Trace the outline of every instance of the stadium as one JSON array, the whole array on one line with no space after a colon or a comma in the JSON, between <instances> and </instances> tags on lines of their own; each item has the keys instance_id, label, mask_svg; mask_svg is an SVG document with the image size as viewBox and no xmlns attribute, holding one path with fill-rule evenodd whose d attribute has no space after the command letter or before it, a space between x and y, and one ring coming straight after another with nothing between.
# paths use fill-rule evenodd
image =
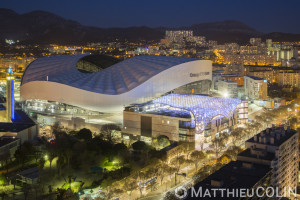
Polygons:
<instances>
[{"instance_id":1,"label":"stadium","mask_svg":"<svg viewBox=\"0 0 300 200\"><path fill-rule=\"evenodd\" d=\"M212 66L211 61L192 58L178 57L154 56L138 56L124 60L119 60L112 57L101 55L91 55L81 54L79 55L68 55L52 56L40 58L32 62L26 69L21 81L20 93L22 101L34 100L50 102L56 102L81 108L88 110L102 112L121 112L125 107L134 103L143 103L154 99L179 88L191 90L190 93L197 93L191 87L205 81L211 81L212 77ZM206 88L208 94L209 85Z\"/></svg>"}]
</instances>

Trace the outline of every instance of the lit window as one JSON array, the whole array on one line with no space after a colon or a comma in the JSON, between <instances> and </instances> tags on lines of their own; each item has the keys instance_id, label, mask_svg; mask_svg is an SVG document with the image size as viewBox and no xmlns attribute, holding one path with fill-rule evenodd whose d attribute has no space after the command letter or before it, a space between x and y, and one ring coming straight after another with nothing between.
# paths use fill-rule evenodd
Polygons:
<instances>
[{"instance_id":1,"label":"lit window","mask_svg":"<svg viewBox=\"0 0 300 200\"><path fill-rule=\"evenodd\" d=\"M168 124L171 122L167 121L167 125Z\"/></svg>"}]
</instances>

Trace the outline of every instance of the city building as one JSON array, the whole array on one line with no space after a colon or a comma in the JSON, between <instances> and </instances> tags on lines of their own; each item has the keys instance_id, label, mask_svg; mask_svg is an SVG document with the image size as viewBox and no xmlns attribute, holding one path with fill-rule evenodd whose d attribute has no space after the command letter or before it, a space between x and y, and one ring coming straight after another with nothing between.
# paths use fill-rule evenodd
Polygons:
<instances>
[{"instance_id":1,"label":"city building","mask_svg":"<svg viewBox=\"0 0 300 200\"><path fill-rule=\"evenodd\" d=\"M11 162L11 158L14 158L15 151L17 150L20 144L20 139L15 137L8 137L2 136L4 137L0 137L0 166L3 166L6 165L10 160Z\"/></svg>"},{"instance_id":2,"label":"city building","mask_svg":"<svg viewBox=\"0 0 300 200\"><path fill-rule=\"evenodd\" d=\"M29 117L28 117L26 113L20 110L15 110L15 118L10 122L0 122L0 137L4 136L8 137L12 137L19 138L21 143L25 142L26 141L30 141L34 140L38 133L38 125Z\"/></svg>"},{"instance_id":3,"label":"city building","mask_svg":"<svg viewBox=\"0 0 300 200\"><path fill-rule=\"evenodd\" d=\"M225 70L225 74L235 74L241 76L247 75L245 74L244 65L240 64L237 64L233 63L231 64L227 64Z\"/></svg>"},{"instance_id":4,"label":"city building","mask_svg":"<svg viewBox=\"0 0 300 200\"><path fill-rule=\"evenodd\" d=\"M289 86L293 87L300 88L300 70L298 69L292 70L294 69L288 69L284 70L279 70L278 73L278 84L281 86Z\"/></svg>"},{"instance_id":5,"label":"city building","mask_svg":"<svg viewBox=\"0 0 300 200\"><path fill-rule=\"evenodd\" d=\"M250 44L253 46L260 46L262 42L261 39L262 38L250 38Z\"/></svg>"},{"instance_id":6,"label":"city building","mask_svg":"<svg viewBox=\"0 0 300 200\"><path fill-rule=\"evenodd\" d=\"M179 57L153 56L138 56L122 61L108 56L100 55L79 55L69 55L53 56L40 58L31 63L26 69L22 78L20 91L22 101L32 101L35 106L35 101L39 101L53 102L53 108L59 103L66 104L94 111L105 112L122 112L123 108L133 103L143 103L156 98L177 88L191 83L208 80L211 81L212 73L212 66L211 61L191 58ZM78 63L81 63L79 70Z\"/></svg>"},{"instance_id":7,"label":"city building","mask_svg":"<svg viewBox=\"0 0 300 200\"><path fill-rule=\"evenodd\" d=\"M218 89L218 92L225 97L237 97L238 95L237 83L232 81L232 80L228 79L230 80L220 80L217 82L218 86L217 85Z\"/></svg>"},{"instance_id":8,"label":"city building","mask_svg":"<svg viewBox=\"0 0 300 200\"><path fill-rule=\"evenodd\" d=\"M299 165L298 161L299 159L299 152L298 135L297 131L291 130L288 126L286 130L284 127L277 127L273 126L272 128L268 128L246 141L245 144L246 150L240 153L237 158L239 161L248 162L255 164L259 164L266 165L272 168L271 184L275 187L278 187L281 195L283 195L284 189L289 187L293 189L297 187L298 183Z\"/></svg>"},{"instance_id":9,"label":"city building","mask_svg":"<svg viewBox=\"0 0 300 200\"><path fill-rule=\"evenodd\" d=\"M246 193L240 193L240 190L244 190L244 191L252 189L255 191L258 188L267 186L270 179L272 170L269 166L258 164L251 164L246 162L236 161L232 161L227 164L200 182L194 185L193 189L189 189L187 199L191 199L195 198L198 191L202 191L203 192L198 194L198 198L205 199L257 199L255 197L255 192L248 192L249 196L248 198ZM223 189L223 192L216 190ZM262 199L268 199L266 198L259 198ZM217 191L214 194L214 190Z\"/></svg>"},{"instance_id":10,"label":"city building","mask_svg":"<svg viewBox=\"0 0 300 200\"><path fill-rule=\"evenodd\" d=\"M277 80L276 71L272 69L261 69L259 70L254 70L249 72L248 74L252 76L261 78L267 80L268 83L272 83L277 82Z\"/></svg>"},{"instance_id":11,"label":"city building","mask_svg":"<svg viewBox=\"0 0 300 200\"><path fill-rule=\"evenodd\" d=\"M156 138L160 135L164 135L173 141L180 141L195 142L195 148L199 150L204 138L213 138L221 132L229 132L230 128L235 127L238 123L245 123L245 118L249 113L245 114L248 108L248 104L238 99L230 98L221 98L198 95L190 95L168 94L145 104L141 104L128 107L127 106L123 112L123 130L122 130L124 139L140 139L149 143L151 143L152 138ZM243 107L245 109L239 109Z\"/></svg>"},{"instance_id":12,"label":"city building","mask_svg":"<svg viewBox=\"0 0 300 200\"><path fill-rule=\"evenodd\" d=\"M237 157L237 161L232 161L200 182L196 184L193 189L195 194L200 187L204 192L207 188L211 192L215 189L224 188L228 193L223 192L223 197L230 199L241 199L240 192L235 193L231 190L247 190L261 188L260 193L254 193L254 195L244 196L244 199L269 199L268 195L274 195L272 197L287 197L294 198L296 194L298 182L299 166L298 160L299 158L299 154L298 135L297 131L282 127L276 127L274 126L259 133L245 142L246 150L242 151ZM274 193L267 193L261 194L269 187L273 187ZM193 191L190 188L189 193L189 197L191 197ZM218 192L216 197L222 197L220 192ZM259 195L264 195L259 198ZM253 194L251 191L249 194Z\"/></svg>"},{"instance_id":13,"label":"city building","mask_svg":"<svg viewBox=\"0 0 300 200\"><path fill-rule=\"evenodd\" d=\"M267 98L267 80L258 77L248 76L244 76L244 84L245 96L252 100L258 100L256 99L266 100Z\"/></svg>"},{"instance_id":14,"label":"city building","mask_svg":"<svg viewBox=\"0 0 300 200\"><path fill-rule=\"evenodd\" d=\"M223 77L222 78L225 80L229 80L235 82L236 82L238 87L243 87L244 85L244 76L242 76L235 74L225 74L221 76Z\"/></svg>"},{"instance_id":15,"label":"city building","mask_svg":"<svg viewBox=\"0 0 300 200\"><path fill-rule=\"evenodd\" d=\"M0 110L0 138L5 137L5 138L10 137L16 138L20 139L21 144L22 143L26 141L30 141L34 139L37 135L38 131L37 130L38 128L35 122L22 111L20 110L15 110L14 93L14 74L11 68L9 68L6 74L7 85L6 88L6 100L5 107L1 107ZM4 140L8 141L10 140L6 139Z\"/></svg>"},{"instance_id":16,"label":"city building","mask_svg":"<svg viewBox=\"0 0 300 200\"><path fill-rule=\"evenodd\" d=\"M166 39L168 39L171 43L175 42L173 43L180 43L185 41L183 40L189 41L193 41L193 31L189 30L167 30L166 33Z\"/></svg>"}]
</instances>

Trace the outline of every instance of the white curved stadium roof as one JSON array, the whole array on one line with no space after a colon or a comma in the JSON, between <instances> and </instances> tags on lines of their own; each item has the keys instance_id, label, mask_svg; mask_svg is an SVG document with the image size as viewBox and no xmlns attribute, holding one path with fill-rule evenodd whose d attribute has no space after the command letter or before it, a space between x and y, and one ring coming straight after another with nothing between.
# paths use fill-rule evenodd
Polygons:
<instances>
[{"instance_id":1,"label":"white curved stadium roof","mask_svg":"<svg viewBox=\"0 0 300 200\"><path fill-rule=\"evenodd\" d=\"M21 85L21 97L23 100L32 99L38 99L55 101L81 107L93 110L104 111L122 110L124 106L133 103L141 103L152 99L183 85L200 80L211 80L211 61L180 57L152 56L138 56L122 61L102 70L92 73L84 73L79 71L76 67L77 62L86 56L82 55L69 55L53 56L40 58L32 62L26 69L22 78Z\"/></svg>"}]
</instances>

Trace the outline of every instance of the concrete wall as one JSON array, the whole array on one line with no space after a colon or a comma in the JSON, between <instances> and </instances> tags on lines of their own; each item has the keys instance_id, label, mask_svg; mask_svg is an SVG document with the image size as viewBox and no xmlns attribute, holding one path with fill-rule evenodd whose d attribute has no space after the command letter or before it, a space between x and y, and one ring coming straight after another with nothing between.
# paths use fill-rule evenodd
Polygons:
<instances>
[{"instance_id":1,"label":"concrete wall","mask_svg":"<svg viewBox=\"0 0 300 200\"><path fill-rule=\"evenodd\" d=\"M163 135L168 136L170 140L174 141L178 141L179 139L179 121L190 121L190 119L184 118L171 117L167 116L149 114L133 112L128 111L124 111L123 114L123 128L122 132L125 133L133 135L141 136L141 116L147 116L152 118L152 137L158 137L159 135Z\"/></svg>"}]
</instances>

